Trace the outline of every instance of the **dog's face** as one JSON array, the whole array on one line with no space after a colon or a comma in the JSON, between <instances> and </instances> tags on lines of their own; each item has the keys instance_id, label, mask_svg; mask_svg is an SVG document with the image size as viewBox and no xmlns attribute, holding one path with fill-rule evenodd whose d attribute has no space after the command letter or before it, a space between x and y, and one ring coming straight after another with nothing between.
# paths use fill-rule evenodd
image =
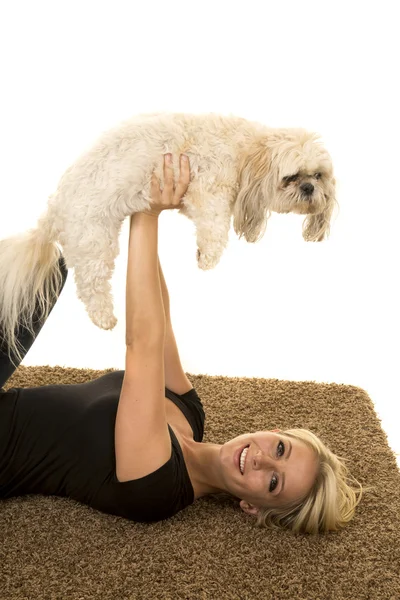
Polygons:
<instances>
[{"instance_id":1,"label":"dog's face","mask_svg":"<svg viewBox=\"0 0 400 600\"><path fill-rule=\"evenodd\" d=\"M302 130L288 130L274 130L267 138L258 140L244 158L241 167L239 192L234 209L234 225L237 233L244 236L249 241L255 241L261 237L265 230L266 222L271 211L282 213L292 213L310 215L305 221L303 227L303 235L306 240L321 241L328 233L331 214L335 203L335 184L330 156L319 142L316 135Z\"/></svg>"}]
</instances>

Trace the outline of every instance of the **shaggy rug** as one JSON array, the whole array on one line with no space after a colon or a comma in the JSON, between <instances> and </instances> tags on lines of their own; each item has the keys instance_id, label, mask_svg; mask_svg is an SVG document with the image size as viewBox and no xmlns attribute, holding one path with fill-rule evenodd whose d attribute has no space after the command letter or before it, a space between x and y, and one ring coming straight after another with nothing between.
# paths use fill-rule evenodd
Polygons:
<instances>
[{"instance_id":1,"label":"shaggy rug","mask_svg":"<svg viewBox=\"0 0 400 600\"><path fill-rule=\"evenodd\" d=\"M322 438L334 452L349 459L350 472L364 485L374 485L374 490L366 493L352 522L342 531L317 536L296 535L257 528L252 519L239 510L237 501L230 498L211 497L200 500L170 520L153 524L139 524L103 514L71 500L54 497L28 496L0 502L0 600L155 600L159 599L180 600L318 600L400 600L400 473L370 399L362 389L346 385L189 375L203 402L206 413L205 441L223 442L246 431L276 428L307 427ZM20 367L4 388L61 383L80 383L109 372L55 367Z\"/></svg>"}]
</instances>

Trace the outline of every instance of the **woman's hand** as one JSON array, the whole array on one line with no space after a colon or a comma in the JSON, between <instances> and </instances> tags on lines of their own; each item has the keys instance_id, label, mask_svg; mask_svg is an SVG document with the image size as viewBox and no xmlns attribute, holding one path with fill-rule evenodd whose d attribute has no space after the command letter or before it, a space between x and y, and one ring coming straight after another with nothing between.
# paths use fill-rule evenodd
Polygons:
<instances>
[{"instance_id":1,"label":"woman's hand","mask_svg":"<svg viewBox=\"0 0 400 600\"><path fill-rule=\"evenodd\" d=\"M182 200L188 188L190 181L190 168L188 156L184 155L180 155L180 175L177 183L175 186L173 163L171 153L164 155L164 187L162 191L160 188L160 181L153 172L151 182L151 195L152 201L149 209L143 212L146 214L157 217L163 210L180 208L183 204Z\"/></svg>"}]
</instances>

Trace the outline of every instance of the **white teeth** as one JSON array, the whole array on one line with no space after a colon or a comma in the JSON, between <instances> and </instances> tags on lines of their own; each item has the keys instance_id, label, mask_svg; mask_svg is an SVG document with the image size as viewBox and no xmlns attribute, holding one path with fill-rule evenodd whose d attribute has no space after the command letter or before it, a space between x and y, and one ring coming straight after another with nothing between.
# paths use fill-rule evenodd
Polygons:
<instances>
[{"instance_id":1,"label":"white teeth","mask_svg":"<svg viewBox=\"0 0 400 600\"><path fill-rule=\"evenodd\" d=\"M246 447L245 447L242 452L240 458L240 470L243 475L244 472L244 467L248 450L250 448Z\"/></svg>"}]
</instances>

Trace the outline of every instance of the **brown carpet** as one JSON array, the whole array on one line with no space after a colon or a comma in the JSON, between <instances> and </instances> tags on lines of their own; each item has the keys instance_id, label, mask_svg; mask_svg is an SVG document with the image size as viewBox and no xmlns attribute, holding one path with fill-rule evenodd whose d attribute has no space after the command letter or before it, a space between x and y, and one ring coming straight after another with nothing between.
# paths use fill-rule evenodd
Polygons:
<instances>
[{"instance_id":1,"label":"brown carpet","mask_svg":"<svg viewBox=\"0 0 400 600\"><path fill-rule=\"evenodd\" d=\"M305 427L315 432L337 453L350 459L351 472L362 484L377 486L363 498L354 520L343 531L319 536L293 535L287 532L273 532L256 528L251 518L242 513L233 499L204 498L168 521L148 525L135 523L103 514L68 499L34 496L0 502L0 600L123 600L127 599L244 600L342 600L400 600L400 477L395 460L370 399L362 389L346 385L188 375L203 401L207 415L205 441L223 442L241 433L259 429ZM108 372L44 367L20 367L5 387L83 382Z\"/></svg>"}]
</instances>

